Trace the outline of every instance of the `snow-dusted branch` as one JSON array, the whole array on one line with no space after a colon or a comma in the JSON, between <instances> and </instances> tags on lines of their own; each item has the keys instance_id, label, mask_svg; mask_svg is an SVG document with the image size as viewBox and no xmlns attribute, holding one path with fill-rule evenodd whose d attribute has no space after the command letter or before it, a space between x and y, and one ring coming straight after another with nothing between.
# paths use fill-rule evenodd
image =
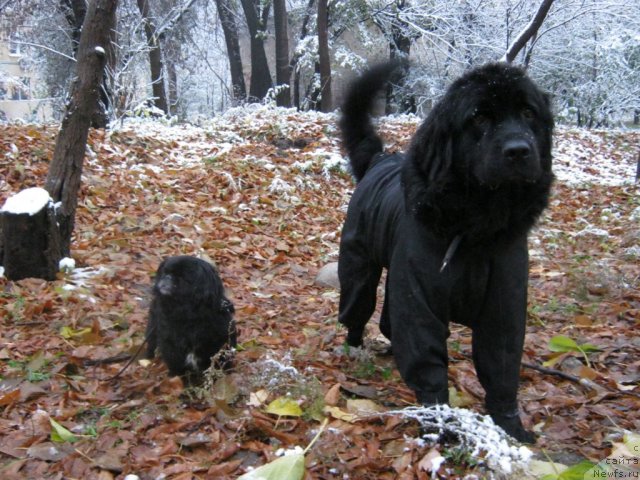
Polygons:
<instances>
[{"instance_id":1,"label":"snow-dusted branch","mask_svg":"<svg viewBox=\"0 0 640 480\"><path fill-rule=\"evenodd\" d=\"M529 40L535 36L540 28L555 0L543 0L534 17L508 48L501 60L508 63L511 63Z\"/></svg>"},{"instance_id":2,"label":"snow-dusted branch","mask_svg":"<svg viewBox=\"0 0 640 480\"><path fill-rule=\"evenodd\" d=\"M12 43L33 47L41 49L46 50L74 62L77 60L75 58L45 45L29 42L14 40L13 39Z\"/></svg>"}]
</instances>

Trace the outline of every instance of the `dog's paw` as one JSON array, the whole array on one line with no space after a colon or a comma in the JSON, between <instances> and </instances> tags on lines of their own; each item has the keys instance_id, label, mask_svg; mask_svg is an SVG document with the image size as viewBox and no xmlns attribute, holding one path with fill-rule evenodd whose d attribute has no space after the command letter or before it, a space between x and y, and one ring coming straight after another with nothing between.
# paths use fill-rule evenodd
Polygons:
<instances>
[{"instance_id":1,"label":"dog's paw","mask_svg":"<svg viewBox=\"0 0 640 480\"><path fill-rule=\"evenodd\" d=\"M363 343L363 333L360 331L349 330L349 331L346 338L346 343L351 347L362 347Z\"/></svg>"},{"instance_id":2,"label":"dog's paw","mask_svg":"<svg viewBox=\"0 0 640 480\"><path fill-rule=\"evenodd\" d=\"M522 424L519 414L516 410L515 412L490 414L491 417L495 424L502 428L507 434L522 443L529 444L535 444L537 438L535 434L525 429Z\"/></svg>"}]
</instances>

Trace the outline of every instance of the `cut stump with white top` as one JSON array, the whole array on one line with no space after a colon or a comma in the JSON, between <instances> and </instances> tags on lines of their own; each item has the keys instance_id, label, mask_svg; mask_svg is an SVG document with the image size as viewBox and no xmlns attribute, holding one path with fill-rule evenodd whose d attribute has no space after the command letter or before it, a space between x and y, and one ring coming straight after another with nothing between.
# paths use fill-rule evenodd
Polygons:
<instances>
[{"instance_id":1,"label":"cut stump with white top","mask_svg":"<svg viewBox=\"0 0 640 480\"><path fill-rule=\"evenodd\" d=\"M0 211L0 262L4 268L6 277L11 280L18 280L30 277L41 278L47 280L55 280L59 267L59 262L62 258L61 245L61 236L56 220L55 207L47 191L36 187L26 189L8 198Z\"/></svg>"}]
</instances>

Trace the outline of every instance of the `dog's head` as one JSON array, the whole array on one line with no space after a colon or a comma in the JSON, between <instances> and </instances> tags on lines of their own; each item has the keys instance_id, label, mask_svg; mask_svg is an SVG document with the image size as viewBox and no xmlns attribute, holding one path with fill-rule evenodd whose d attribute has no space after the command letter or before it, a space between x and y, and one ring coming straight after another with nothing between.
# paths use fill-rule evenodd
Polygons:
<instances>
[{"instance_id":1,"label":"dog's head","mask_svg":"<svg viewBox=\"0 0 640 480\"><path fill-rule=\"evenodd\" d=\"M210 264L200 259L189 256L173 256L165 259L160 265L156 273L153 290L154 294L161 298L170 298L191 303L195 302L205 302L222 297L222 285L216 272Z\"/></svg>"},{"instance_id":2,"label":"dog's head","mask_svg":"<svg viewBox=\"0 0 640 480\"><path fill-rule=\"evenodd\" d=\"M525 183L535 183L550 176L553 121L548 97L527 77L522 69L505 64L495 63L472 70L453 83L443 98L438 102L414 137L409 153L411 159L430 183L462 182L469 186L477 185L483 188L496 189L502 186Z\"/></svg>"}]
</instances>

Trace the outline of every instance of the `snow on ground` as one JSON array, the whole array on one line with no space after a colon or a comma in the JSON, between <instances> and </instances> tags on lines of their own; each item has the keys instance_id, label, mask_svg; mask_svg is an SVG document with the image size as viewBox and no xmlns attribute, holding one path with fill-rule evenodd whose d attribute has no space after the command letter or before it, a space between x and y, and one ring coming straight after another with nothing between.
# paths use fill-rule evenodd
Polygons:
<instances>
[{"instance_id":1,"label":"snow on ground","mask_svg":"<svg viewBox=\"0 0 640 480\"><path fill-rule=\"evenodd\" d=\"M222 158L238 147L267 135L274 135L286 138L314 135L324 136L326 141L320 143L313 152L305 151L295 167L299 168L305 161L323 161L325 176L329 177L331 170L336 167L342 168L346 165L336 133L337 115L314 112L298 112L293 109L283 109L267 105L253 104L231 109L221 115L193 124L178 124L156 119L128 119L114 126L111 134L122 132L134 132L141 137L147 137L175 143L175 147L168 158L159 159L159 165L176 167L198 164L205 159ZM556 132L553 153L553 170L559 182L574 184L591 183L609 185L632 184L635 180L638 146L632 143L614 143L614 135L610 135L611 131L594 131L559 127ZM378 122L393 150L400 144L406 144L409 135L421 121L417 117L409 115L397 115L383 118ZM246 158L255 162L272 162L266 158Z\"/></svg>"},{"instance_id":2,"label":"snow on ground","mask_svg":"<svg viewBox=\"0 0 640 480\"><path fill-rule=\"evenodd\" d=\"M635 179L637 160L639 153L639 145L623 145L618 149L612 150L611 146L607 141L607 132L592 131L581 129L559 129L555 139L554 150L553 169L558 181L571 184L586 184L590 183L608 185L618 185L634 183Z\"/></svg>"}]
</instances>

